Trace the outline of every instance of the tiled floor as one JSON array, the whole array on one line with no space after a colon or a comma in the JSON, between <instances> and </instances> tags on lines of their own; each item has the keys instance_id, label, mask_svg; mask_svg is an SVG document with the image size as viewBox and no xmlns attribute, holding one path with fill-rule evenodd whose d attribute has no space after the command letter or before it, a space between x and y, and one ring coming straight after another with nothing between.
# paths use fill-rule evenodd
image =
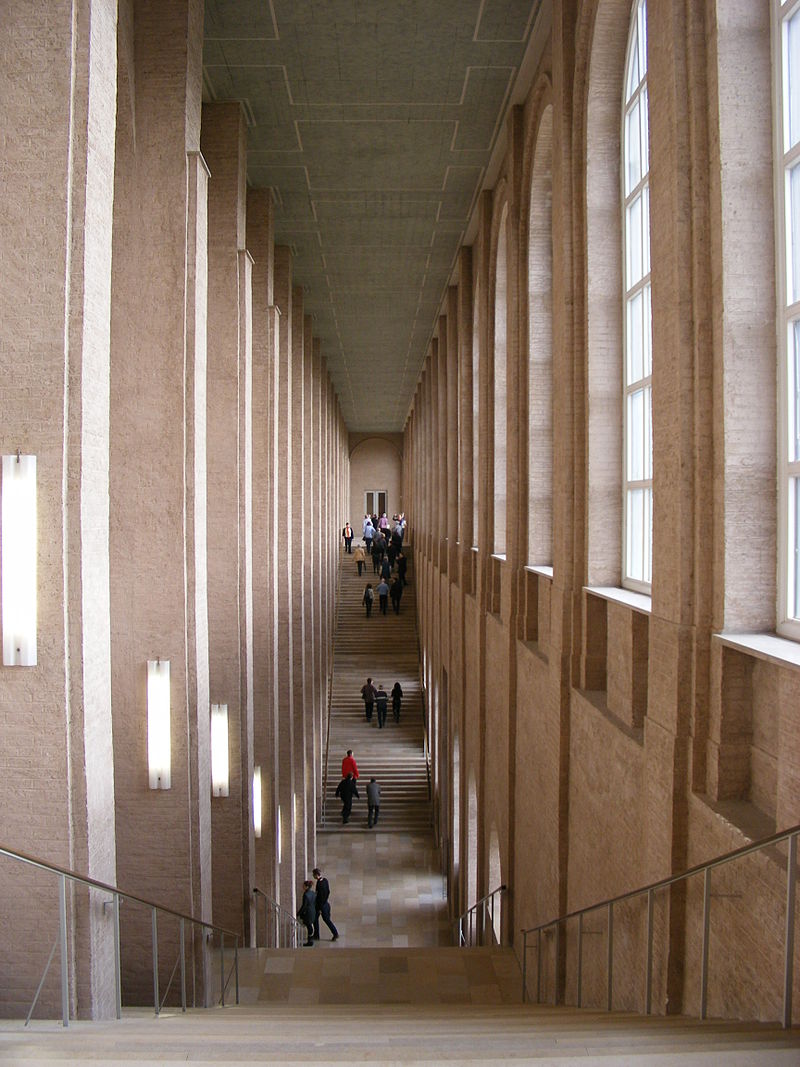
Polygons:
<instances>
[{"instance_id":1,"label":"tiled floor","mask_svg":"<svg viewBox=\"0 0 800 1067\"><path fill-rule=\"evenodd\" d=\"M439 859L430 834L419 835L375 832L367 834L330 833L318 835L318 864L330 882L332 919L341 937L335 945L330 942L330 934L324 924L320 928L321 940L317 947L335 949L340 947L409 948L452 944L452 929L448 920L445 882L438 869Z\"/></svg>"}]
</instances>

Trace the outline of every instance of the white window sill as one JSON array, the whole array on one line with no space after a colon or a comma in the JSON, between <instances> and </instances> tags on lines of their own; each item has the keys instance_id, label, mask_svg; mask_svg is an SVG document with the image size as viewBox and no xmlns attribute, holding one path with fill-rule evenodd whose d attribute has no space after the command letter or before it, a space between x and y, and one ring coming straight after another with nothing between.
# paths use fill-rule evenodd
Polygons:
<instances>
[{"instance_id":1,"label":"white window sill","mask_svg":"<svg viewBox=\"0 0 800 1067\"><path fill-rule=\"evenodd\" d=\"M639 612L650 614L652 609L652 600L650 596L619 587L587 587L583 590L594 596L623 605Z\"/></svg>"},{"instance_id":2,"label":"white window sill","mask_svg":"<svg viewBox=\"0 0 800 1067\"><path fill-rule=\"evenodd\" d=\"M496 559L505 562L507 557L505 553L501 554L502 553L492 553L491 556L492 559Z\"/></svg>"},{"instance_id":3,"label":"white window sill","mask_svg":"<svg viewBox=\"0 0 800 1067\"><path fill-rule=\"evenodd\" d=\"M768 633L753 633L731 634L719 633L712 635L714 639L725 646L744 652L766 661L782 666L800 667L800 643Z\"/></svg>"},{"instance_id":4,"label":"white window sill","mask_svg":"<svg viewBox=\"0 0 800 1067\"><path fill-rule=\"evenodd\" d=\"M526 565L523 569L527 572L551 579L553 579L553 566L537 565Z\"/></svg>"}]
</instances>

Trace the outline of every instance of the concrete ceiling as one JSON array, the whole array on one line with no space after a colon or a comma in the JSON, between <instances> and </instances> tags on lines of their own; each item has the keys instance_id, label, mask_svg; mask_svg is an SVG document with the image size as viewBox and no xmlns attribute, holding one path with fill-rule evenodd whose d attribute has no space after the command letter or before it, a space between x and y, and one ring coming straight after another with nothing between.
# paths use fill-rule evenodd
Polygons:
<instances>
[{"instance_id":1,"label":"concrete ceiling","mask_svg":"<svg viewBox=\"0 0 800 1067\"><path fill-rule=\"evenodd\" d=\"M204 88L206 100L241 100L248 123L248 182L255 188L272 187L276 208L276 242L292 247L294 284L304 286L305 313L311 314L350 431L401 432L447 284L503 120L541 0L205 0Z\"/></svg>"}]
</instances>

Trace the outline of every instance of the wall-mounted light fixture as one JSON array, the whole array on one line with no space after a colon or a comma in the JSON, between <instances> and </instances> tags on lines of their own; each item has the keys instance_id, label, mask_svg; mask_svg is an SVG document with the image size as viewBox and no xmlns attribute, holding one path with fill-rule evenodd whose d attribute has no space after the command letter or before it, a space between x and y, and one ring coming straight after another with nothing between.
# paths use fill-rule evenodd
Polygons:
<instances>
[{"instance_id":1,"label":"wall-mounted light fixture","mask_svg":"<svg viewBox=\"0 0 800 1067\"><path fill-rule=\"evenodd\" d=\"M2 511L0 517L0 543L2 550L0 561L2 597L3 664L7 666L35 666L37 662L37 523L36 456L18 454L2 456Z\"/></svg>"},{"instance_id":2,"label":"wall-mounted light fixture","mask_svg":"<svg viewBox=\"0 0 800 1067\"><path fill-rule=\"evenodd\" d=\"M147 661L147 700L149 785L151 789L169 789L171 785L170 689L170 661L158 659Z\"/></svg>"},{"instance_id":3,"label":"wall-mounted light fixture","mask_svg":"<svg viewBox=\"0 0 800 1067\"><path fill-rule=\"evenodd\" d=\"M211 704L211 759L212 795L216 797L227 797L229 793L229 746L228 723L228 704Z\"/></svg>"},{"instance_id":4,"label":"wall-mounted light fixture","mask_svg":"<svg viewBox=\"0 0 800 1067\"><path fill-rule=\"evenodd\" d=\"M262 778L260 765L254 768L253 781L253 820L255 837L260 838L262 834Z\"/></svg>"}]
</instances>

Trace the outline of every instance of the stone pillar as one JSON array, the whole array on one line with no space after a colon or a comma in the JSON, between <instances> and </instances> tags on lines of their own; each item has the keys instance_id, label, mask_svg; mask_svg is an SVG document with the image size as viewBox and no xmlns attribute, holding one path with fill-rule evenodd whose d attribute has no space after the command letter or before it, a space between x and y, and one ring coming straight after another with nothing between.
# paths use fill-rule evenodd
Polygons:
<instances>
[{"instance_id":1,"label":"stone pillar","mask_svg":"<svg viewBox=\"0 0 800 1067\"><path fill-rule=\"evenodd\" d=\"M304 341L303 350L303 433L305 445L302 456L306 504L305 525L308 529L304 562L305 586L304 649L304 684L306 699L304 714L307 727L307 741L304 786L303 790L307 839L307 857L312 868L316 852L315 842L316 822L315 784L318 779L317 744L318 737L317 726L318 691L315 669L315 599L318 583L319 556L316 549L317 513L319 486L313 476L315 441L313 422L314 401L312 376L313 354L312 318L305 315L303 326Z\"/></svg>"},{"instance_id":2,"label":"stone pillar","mask_svg":"<svg viewBox=\"0 0 800 1067\"><path fill-rule=\"evenodd\" d=\"M295 611L293 569L296 562L293 510L294 499L293 472L292 348L293 343L291 254L287 246L275 247L275 302L278 309L278 375L275 414L278 426L277 455L277 521L276 536L279 540L277 567L277 614L276 669L278 709L277 786L279 848L278 867L280 903L293 912L296 886L295 867L294 792L296 788L294 758L296 744L301 740L295 737L294 671L295 653L294 617Z\"/></svg>"},{"instance_id":3,"label":"stone pillar","mask_svg":"<svg viewBox=\"0 0 800 1067\"><path fill-rule=\"evenodd\" d=\"M0 313L3 323L0 369L3 377L0 451L37 456L38 553L38 665L0 667L0 702L3 733L0 779L4 844L106 882L116 881L114 785L112 747L108 521L109 437L109 328L117 73L117 2L102 0L53 8L28 0L11 0L3 5L3 30L0 36L0 97L3 101L3 209L0 213ZM0 1001L11 1015L26 1012L57 929L57 887L53 877L5 860L0 875L5 925ZM75 893L70 911L71 971L70 1012L86 1017L108 1017L113 1011L113 950L110 925L98 900ZM60 1014L59 983L51 978L43 989L44 1010Z\"/></svg>"},{"instance_id":4,"label":"stone pillar","mask_svg":"<svg viewBox=\"0 0 800 1067\"><path fill-rule=\"evenodd\" d=\"M269 795L265 784L274 780L272 748L278 743L275 719L276 704L272 698L274 625L274 520L273 437L276 424L272 407L275 364L271 320L273 316L273 208L270 190L250 190L247 194L247 247L253 258L252 290L253 310L253 391L252 413L253 433L253 588L253 751L246 768L245 787L252 796L253 769L259 765L262 776L262 835L250 847L250 890L256 887L275 898L275 841L271 833L272 805L265 803ZM265 944L263 900L250 897L251 922L256 918L257 943ZM254 835L251 817L247 829L248 839Z\"/></svg>"},{"instance_id":5,"label":"stone pillar","mask_svg":"<svg viewBox=\"0 0 800 1067\"><path fill-rule=\"evenodd\" d=\"M112 686L119 884L180 911L211 918L209 708L206 561L206 216L207 172L199 154L203 7L199 0L165 6L144 0L134 4L133 38L127 57L136 101L121 101L117 143L111 331L111 532ZM148 788L146 661L158 659L170 661L171 699L171 787L166 790ZM151 1003L153 994L150 952L135 950L150 943L150 917L145 911L123 908L123 979L128 1003ZM178 950L178 926L165 923L161 932L162 979L165 985ZM203 938L189 938L189 965L196 964L189 996L204 998L204 977L196 965L206 957Z\"/></svg>"},{"instance_id":6,"label":"stone pillar","mask_svg":"<svg viewBox=\"0 0 800 1067\"><path fill-rule=\"evenodd\" d=\"M471 575L471 552L475 539L473 507L474 480L473 467L473 394L472 249L464 246L458 253L458 343L460 426L461 430L460 451L459 534L462 551L461 581L464 588L465 563ZM466 591L472 592L471 579L466 585Z\"/></svg>"},{"instance_id":7,"label":"stone pillar","mask_svg":"<svg viewBox=\"0 0 800 1067\"><path fill-rule=\"evenodd\" d=\"M447 503L446 516L449 553L448 571L452 582L458 580L458 553L457 544L459 537L458 523L459 465L459 451L458 428L459 403L458 352L459 345L458 292L457 286L449 286L447 296L447 346L446 351L447 389L446 412L447 476Z\"/></svg>"},{"instance_id":8,"label":"stone pillar","mask_svg":"<svg viewBox=\"0 0 800 1067\"><path fill-rule=\"evenodd\" d=\"M246 585L250 578L244 543L250 489L249 410L239 411L246 403L251 370L246 351L249 329L247 307L239 308L248 295L249 264L238 259L245 245L246 192L246 128L239 103L203 104L201 148L210 172L208 188L208 336L207 461L209 678L211 703L228 706L230 784L228 796L212 796L213 902L214 922L243 934L242 902L247 895L248 856L242 836L244 796L241 766L252 744L252 713L248 705L247 606L251 601ZM245 627L240 627L240 612L245 612Z\"/></svg>"}]
</instances>

